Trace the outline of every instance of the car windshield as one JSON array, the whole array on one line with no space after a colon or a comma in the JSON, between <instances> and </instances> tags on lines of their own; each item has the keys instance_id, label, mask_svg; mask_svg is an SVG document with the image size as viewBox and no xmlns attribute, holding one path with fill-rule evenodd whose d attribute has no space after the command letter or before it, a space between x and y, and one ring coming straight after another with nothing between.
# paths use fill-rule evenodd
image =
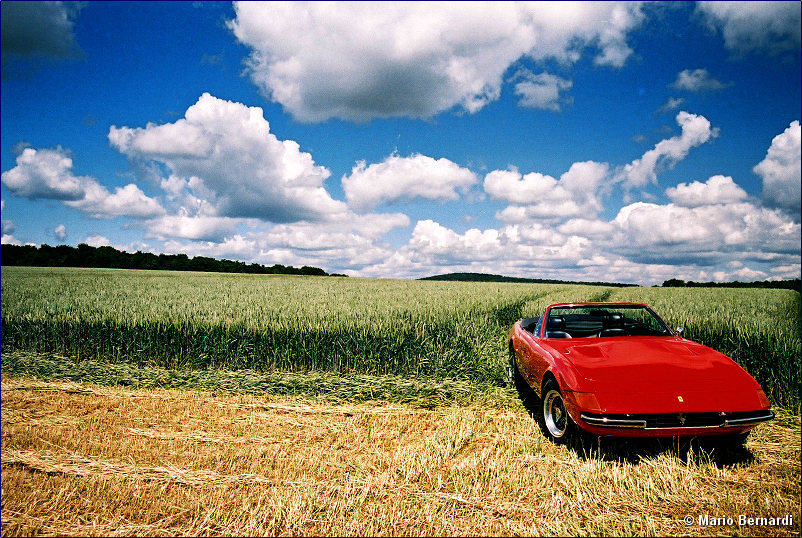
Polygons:
<instances>
[{"instance_id":1,"label":"car windshield","mask_svg":"<svg viewBox=\"0 0 802 538\"><path fill-rule=\"evenodd\" d=\"M673 334L669 327L650 309L641 305L619 304L607 305L573 305L555 306L550 308L546 324L545 333L545 338L576 338L599 337L634 336L669 336Z\"/></svg>"}]
</instances>

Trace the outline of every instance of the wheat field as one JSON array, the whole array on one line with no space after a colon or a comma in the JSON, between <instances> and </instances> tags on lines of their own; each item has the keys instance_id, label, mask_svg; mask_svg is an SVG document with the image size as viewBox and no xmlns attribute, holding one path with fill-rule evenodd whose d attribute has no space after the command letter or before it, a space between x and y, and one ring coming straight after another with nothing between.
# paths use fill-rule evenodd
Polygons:
<instances>
[{"instance_id":1,"label":"wheat field","mask_svg":"<svg viewBox=\"0 0 802 538\"><path fill-rule=\"evenodd\" d=\"M2 268L2 340L4 350L51 352L75 358L185 370L330 371L334 372L468 380L480 385L505 386L506 336L515 320L539 314L547 304L562 301L643 301L652 305L670 325L686 327L685 335L733 357L760 382L773 404L798 409L800 400L800 294L790 290L749 289L615 288L601 286L420 281L90 269L6 267Z\"/></svg>"}]
</instances>

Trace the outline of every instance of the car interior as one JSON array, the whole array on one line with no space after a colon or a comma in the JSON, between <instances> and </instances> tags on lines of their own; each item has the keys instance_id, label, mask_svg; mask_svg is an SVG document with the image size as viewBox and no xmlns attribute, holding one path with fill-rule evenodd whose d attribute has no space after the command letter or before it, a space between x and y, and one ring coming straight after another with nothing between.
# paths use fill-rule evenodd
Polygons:
<instances>
[{"instance_id":1,"label":"car interior","mask_svg":"<svg viewBox=\"0 0 802 538\"><path fill-rule=\"evenodd\" d=\"M633 336L663 336L671 334L666 329L659 327L655 320L649 315L646 320L640 320L635 317L628 317L622 312L599 309L587 311L578 310L577 313L567 313L571 310L561 309L549 315L546 324L545 338L575 338L598 337ZM525 329L536 334L536 327L535 323L530 323L531 329ZM528 318L533 321L539 318Z\"/></svg>"}]
</instances>

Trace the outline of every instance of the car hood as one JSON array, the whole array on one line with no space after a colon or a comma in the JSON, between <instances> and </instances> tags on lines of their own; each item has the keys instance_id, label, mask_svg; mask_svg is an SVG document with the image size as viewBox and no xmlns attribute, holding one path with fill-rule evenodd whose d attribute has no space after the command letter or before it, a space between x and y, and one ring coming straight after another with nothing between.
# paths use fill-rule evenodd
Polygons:
<instances>
[{"instance_id":1,"label":"car hood","mask_svg":"<svg viewBox=\"0 0 802 538\"><path fill-rule=\"evenodd\" d=\"M757 394L758 384L748 373L730 358L704 345L675 337L609 337L602 338L567 340L556 343L553 347L568 359L583 379L578 390L593 392L605 413L652 413L675 412L736 411L761 409Z\"/></svg>"}]
</instances>

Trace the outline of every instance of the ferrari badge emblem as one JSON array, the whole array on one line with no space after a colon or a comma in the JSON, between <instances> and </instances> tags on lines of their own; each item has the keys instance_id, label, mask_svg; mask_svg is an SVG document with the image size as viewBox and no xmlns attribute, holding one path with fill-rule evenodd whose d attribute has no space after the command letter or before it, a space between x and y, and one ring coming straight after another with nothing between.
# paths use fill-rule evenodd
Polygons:
<instances>
[{"instance_id":1,"label":"ferrari badge emblem","mask_svg":"<svg viewBox=\"0 0 802 538\"><path fill-rule=\"evenodd\" d=\"M684 401L682 396L678 395L677 398L678 402L683 403Z\"/></svg>"}]
</instances>

